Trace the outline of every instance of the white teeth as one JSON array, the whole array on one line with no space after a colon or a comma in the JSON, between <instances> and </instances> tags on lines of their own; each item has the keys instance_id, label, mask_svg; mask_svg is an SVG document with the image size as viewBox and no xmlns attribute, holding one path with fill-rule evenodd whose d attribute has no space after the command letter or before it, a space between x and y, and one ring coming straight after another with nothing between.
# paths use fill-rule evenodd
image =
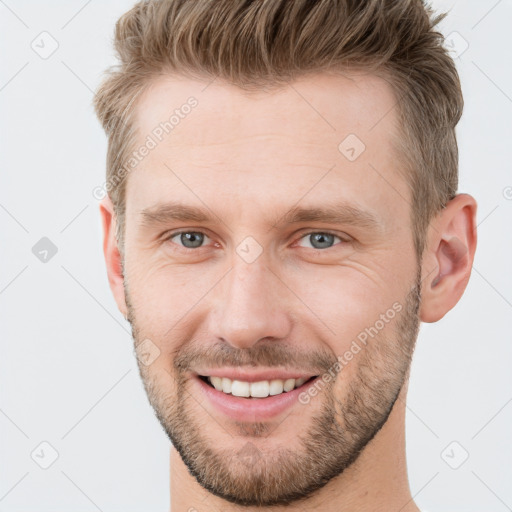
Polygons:
<instances>
[{"instance_id":1,"label":"white teeth","mask_svg":"<svg viewBox=\"0 0 512 512\"><path fill-rule=\"evenodd\" d=\"M223 380L221 377L217 377L214 376L210 377L210 381L215 388L215 389L220 391L223 390L223 386L222 384Z\"/></svg>"},{"instance_id":2,"label":"white teeth","mask_svg":"<svg viewBox=\"0 0 512 512\"><path fill-rule=\"evenodd\" d=\"M304 384L310 378L304 377L296 379L276 379L269 381L248 382L230 379L225 377L212 376L207 378L216 390L239 397L246 397L263 398L280 394L284 392L288 392Z\"/></svg>"},{"instance_id":3,"label":"white teeth","mask_svg":"<svg viewBox=\"0 0 512 512\"><path fill-rule=\"evenodd\" d=\"M232 383L231 379L227 378L222 378L222 391L225 393L231 393L232 391Z\"/></svg>"},{"instance_id":4,"label":"white teeth","mask_svg":"<svg viewBox=\"0 0 512 512\"><path fill-rule=\"evenodd\" d=\"M303 378L305 377L297 379L296 379L295 383L295 387L299 387L300 386L306 382L307 378Z\"/></svg>"},{"instance_id":5,"label":"white teeth","mask_svg":"<svg viewBox=\"0 0 512 512\"><path fill-rule=\"evenodd\" d=\"M263 398L269 396L270 386L269 382L267 381L260 381L258 382L252 382L250 385L250 396Z\"/></svg>"},{"instance_id":6,"label":"white teeth","mask_svg":"<svg viewBox=\"0 0 512 512\"><path fill-rule=\"evenodd\" d=\"M234 380L232 382L231 388L231 392L234 396L245 397L249 397L250 395L250 383L246 382Z\"/></svg>"},{"instance_id":7,"label":"white teeth","mask_svg":"<svg viewBox=\"0 0 512 512\"><path fill-rule=\"evenodd\" d=\"M272 397L274 395L281 394L283 391L283 381L278 379L270 381L269 389L269 393Z\"/></svg>"},{"instance_id":8,"label":"white teeth","mask_svg":"<svg viewBox=\"0 0 512 512\"><path fill-rule=\"evenodd\" d=\"M295 385L295 379L288 379L284 381L284 383L283 387L284 391L288 392L294 389Z\"/></svg>"}]
</instances>

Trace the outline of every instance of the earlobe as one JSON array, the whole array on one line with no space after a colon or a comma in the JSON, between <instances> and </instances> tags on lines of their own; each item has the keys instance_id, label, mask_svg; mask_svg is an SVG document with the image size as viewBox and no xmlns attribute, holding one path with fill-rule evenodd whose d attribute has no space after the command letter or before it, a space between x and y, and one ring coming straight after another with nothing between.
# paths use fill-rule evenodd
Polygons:
<instances>
[{"instance_id":1,"label":"earlobe","mask_svg":"<svg viewBox=\"0 0 512 512\"><path fill-rule=\"evenodd\" d=\"M422 322L434 322L440 320L461 299L470 277L476 246L476 202L472 196L465 194L459 194L447 204L432 223L429 229L428 244L425 250L423 271L426 276L423 281L422 288L422 300L419 314ZM430 270L424 267L429 264Z\"/></svg>"},{"instance_id":2,"label":"earlobe","mask_svg":"<svg viewBox=\"0 0 512 512\"><path fill-rule=\"evenodd\" d=\"M100 202L100 214L102 222L103 232L103 249L106 265L109 284L119 309L125 318L127 318L127 309L125 300L124 285L124 278L122 266L121 256L115 235L116 231L116 217L112 203L108 195Z\"/></svg>"}]
</instances>

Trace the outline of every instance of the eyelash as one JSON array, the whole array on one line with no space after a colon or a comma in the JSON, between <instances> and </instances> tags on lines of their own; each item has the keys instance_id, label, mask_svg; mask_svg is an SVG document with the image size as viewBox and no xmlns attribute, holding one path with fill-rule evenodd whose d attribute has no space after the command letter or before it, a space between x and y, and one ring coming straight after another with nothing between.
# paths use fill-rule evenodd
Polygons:
<instances>
[{"instance_id":1,"label":"eyelash","mask_svg":"<svg viewBox=\"0 0 512 512\"><path fill-rule=\"evenodd\" d=\"M339 235L329 231L324 231L314 230L302 234L298 240L301 240L306 237L312 234L317 234L330 235L340 240L340 243L348 243L350 240L344 239ZM172 238L173 238L184 233L198 233L210 238L207 234L201 231L189 230L180 230L182 231L173 232L166 235L163 241L166 242L170 242ZM176 244L181 250L192 251L204 248L204 245L196 248L187 248L182 245ZM335 246L340 244L336 244L331 247L324 249L319 249L304 247L302 248L312 249L318 252L326 251L326 250L334 248Z\"/></svg>"}]
</instances>

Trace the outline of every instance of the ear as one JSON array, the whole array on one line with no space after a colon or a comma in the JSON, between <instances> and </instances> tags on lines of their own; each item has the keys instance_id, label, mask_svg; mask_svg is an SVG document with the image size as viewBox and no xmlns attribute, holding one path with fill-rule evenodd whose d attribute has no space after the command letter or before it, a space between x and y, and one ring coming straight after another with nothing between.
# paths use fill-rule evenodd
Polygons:
<instances>
[{"instance_id":1,"label":"ear","mask_svg":"<svg viewBox=\"0 0 512 512\"><path fill-rule=\"evenodd\" d=\"M470 276L476 248L477 237L476 230L476 215L477 205L475 199L467 194L459 194L447 204L432 222L428 230L427 239L422 266L422 300L419 313L420 320L424 322L435 322L441 319L460 299L467 285Z\"/></svg>"},{"instance_id":2,"label":"ear","mask_svg":"<svg viewBox=\"0 0 512 512\"><path fill-rule=\"evenodd\" d=\"M125 300L124 284L124 278L122 269L121 256L115 235L116 231L116 217L110 197L107 195L100 203L100 215L102 220L103 232L103 248L109 282L110 286L119 309L125 318L127 318L127 308Z\"/></svg>"}]
</instances>

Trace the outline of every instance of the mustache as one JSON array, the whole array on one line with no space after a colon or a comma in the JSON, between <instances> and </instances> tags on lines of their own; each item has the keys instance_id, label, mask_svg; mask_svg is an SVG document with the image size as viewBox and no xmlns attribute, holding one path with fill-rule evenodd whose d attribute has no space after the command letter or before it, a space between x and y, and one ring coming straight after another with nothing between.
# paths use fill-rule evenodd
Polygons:
<instances>
[{"instance_id":1,"label":"mustache","mask_svg":"<svg viewBox=\"0 0 512 512\"><path fill-rule=\"evenodd\" d=\"M316 350L306 352L299 350L295 346L278 341L264 340L248 348L238 349L224 342L218 342L211 345L200 345L195 342L177 350L174 355L173 365L176 372L181 373L189 372L196 367L222 367L226 366L233 367L243 366L276 368L281 367L287 368L317 375L328 371L338 360L336 355L330 352L316 349Z\"/></svg>"}]
</instances>

